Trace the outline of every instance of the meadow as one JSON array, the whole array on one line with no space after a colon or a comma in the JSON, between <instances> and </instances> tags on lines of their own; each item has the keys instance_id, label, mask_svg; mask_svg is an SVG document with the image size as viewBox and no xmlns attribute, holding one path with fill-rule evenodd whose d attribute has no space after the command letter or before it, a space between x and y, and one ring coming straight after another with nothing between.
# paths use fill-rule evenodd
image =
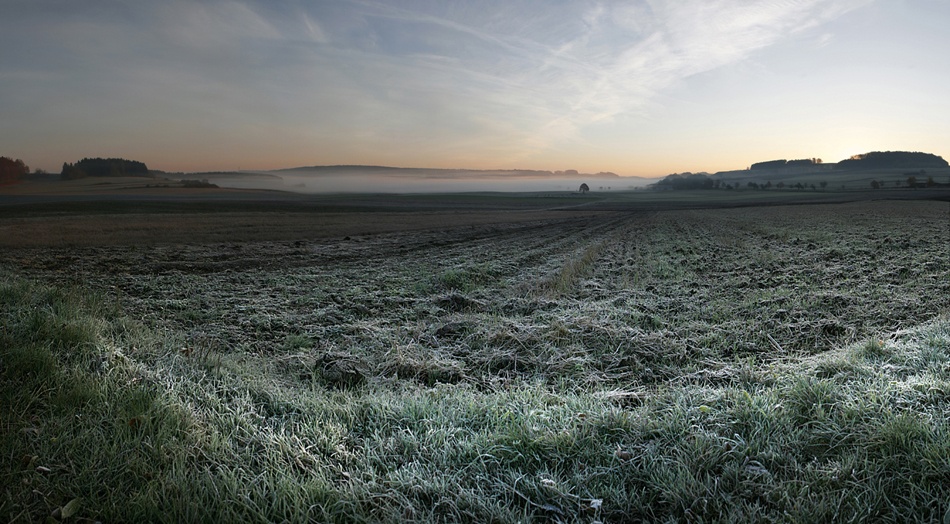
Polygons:
<instances>
[{"instance_id":1,"label":"meadow","mask_svg":"<svg viewBox=\"0 0 950 524\"><path fill-rule=\"evenodd\" d=\"M123 211L112 242L76 239L42 244L43 219L22 218L16 243L0 253L0 400L0 519L13 522L62 521L432 522L946 521L950 514L950 204L937 201L905 200L761 206L749 201L708 209L689 199L670 207L656 194L649 205L625 206L622 200L545 200L543 211L530 200L510 200L503 211L486 212L481 197L465 197L474 211L433 214L354 210L263 209L258 215L174 214L183 230L162 233L162 217L127 216Z\"/></svg>"}]
</instances>

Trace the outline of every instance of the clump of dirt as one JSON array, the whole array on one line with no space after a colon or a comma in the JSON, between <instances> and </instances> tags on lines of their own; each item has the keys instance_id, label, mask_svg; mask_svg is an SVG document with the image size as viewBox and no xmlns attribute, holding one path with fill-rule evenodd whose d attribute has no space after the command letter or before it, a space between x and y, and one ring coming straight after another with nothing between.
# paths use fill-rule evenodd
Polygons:
<instances>
[{"instance_id":1,"label":"clump of dirt","mask_svg":"<svg viewBox=\"0 0 950 524\"><path fill-rule=\"evenodd\" d=\"M437 360L411 360L397 359L379 369L382 376L391 376L404 380L413 380L427 386L433 386L439 383L455 384L463 381L466 377L461 366L456 362Z\"/></svg>"},{"instance_id":2,"label":"clump of dirt","mask_svg":"<svg viewBox=\"0 0 950 524\"><path fill-rule=\"evenodd\" d=\"M471 298L459 293L453 292L435 298L434 302L440 307L448 311L453 312L476 311L484 308L486 304L484 302Z\"/></svg>"},{"instance_id":3,"label":"clump of dirt","mask_svg":"<svg viewBox=\"0 0 950 524\"><path fill-rule=\"evenodd\" d=\"M369 372L369 366L362 360L350 354L339 352L326 352L318 357L314 363L315 377L329 387L341 389L356 387L366 383Z\"/></svg>"},{"instance_id":4,"label":"clump of dirt","mask_svg":"<svg viewBox=\"0 0 950 524\"><path fill-rule=\"evenodd\" d=\"M458 339L470 333L474 330L474 325L472 322L464 321L450 321L438 327L434 332L435 336L441 339Z\"/></svg>"}]
</instances>

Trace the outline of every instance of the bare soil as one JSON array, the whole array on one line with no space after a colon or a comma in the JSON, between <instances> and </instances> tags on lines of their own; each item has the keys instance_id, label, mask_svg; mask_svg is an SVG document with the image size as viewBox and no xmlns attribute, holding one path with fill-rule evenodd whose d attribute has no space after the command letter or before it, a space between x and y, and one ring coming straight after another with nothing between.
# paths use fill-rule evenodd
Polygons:
<instances>
[{"instance_id":1,"label":"bare soil","mask_svg":"<svg viewBox=\"0 0 950 524\"><path fill-rule=\"evenodd\" d=\"M226 242L304 241L318 239L351 237L420 230L450 230L467 227L481 229L495 225L508 225L543 221L556 222L601 214L595 211L567 213L560 211L508 211L491 210L475 212L267 212L233 212L127 213L119 215L105 214L11 217L0 223L0 247L9 248L34 247L75 247L172 244L176 243L199 244Z\"/></svg>"}]
</instances>

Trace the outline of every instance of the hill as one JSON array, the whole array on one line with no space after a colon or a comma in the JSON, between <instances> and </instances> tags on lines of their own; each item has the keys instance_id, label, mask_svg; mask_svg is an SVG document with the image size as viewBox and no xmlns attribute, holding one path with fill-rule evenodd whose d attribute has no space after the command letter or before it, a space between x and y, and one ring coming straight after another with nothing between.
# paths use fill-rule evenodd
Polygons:
<instances>
[{"instance_id":1,"label":"hill","mask_svg":"<svg viewBox=\"0 0 950 524\"><path fill-rule=\"evenodd\" d=\"M927 153L918 152L888 151L886 152L873 152L853 156L849 159L838 162L835 168L841 170L900 168L912 168L916 169L923 168L946 168L950 166L946 160L939 156Z\"/></svg>"},{"instance_id":2,"label":"hill","mask_svg":"<svg viewBox=\"0 0 950 524\"><path fill-rule=\"evenodd\" d=\"M714 174L702 173L671 174L651 186L655 189L666 190L709 189L738 189L742 188L759 189L815 189L819 188L844 189L866 189L870 187L910 187L916 184L939 185L950 172L950 164L940 156L928 153L895 151L859 154L837 163L824 164L820 159L786 160L782 159L753 163L749 169L718 172ZM928 182L916 179L924 175ZM908 175L914 175L915 180L909 180Z\"/></svg>"}]
</instances>

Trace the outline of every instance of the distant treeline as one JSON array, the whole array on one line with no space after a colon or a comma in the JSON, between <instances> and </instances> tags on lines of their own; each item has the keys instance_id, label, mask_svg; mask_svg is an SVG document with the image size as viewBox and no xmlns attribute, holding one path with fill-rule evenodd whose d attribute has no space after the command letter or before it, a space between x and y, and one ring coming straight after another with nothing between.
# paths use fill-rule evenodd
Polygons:
<instances>
[{"instance_id":1,"label":"distant treeline","mask_svg":"<svg viewBox=\"0 0 950 524\"><path fill-rule=\"evenodd\" d=\"M681 174L672 174L653 185L659 189L687 190L694 189L713 189L715 186L715 181L706 174L702 173L685 173Z\"/></svg>"},{"instance_id":2,"label":"distant treeline","mask_svg":"<svg viewBox=\"0 0 950 524\"><path fill-rule=\"evenodd\" d=\"M803 159L789 160L783 159L760 162L752 164L749 170L760 170L775 169L787 167L797 167L817 165L822 164L822 160L819 158L812 158L810 159Z\"/></svg>"},{"instance_id":3,"label":"distant treeline","mask_svg":"<svg viewBox=\"0 0 950 524\"><path fill-rule=\"evenodd\" d=\"M187 179L182 179L181 182L183 187L188 188L218 188L219 186L215 184L208 181L208 179L197 180Z\"/></svg>"},{"instance_id":4,"label":"distant treeline","mask_svg":"<svg viewBox=\"0 0 950 524\"><path fill-rule=\"evenodd\" d=\"M652 185L653 189L666 190L701 190L716 189L733 190L742 188L738 180L726 181L704 173L670 174L662 180ZM780 181L773 186L772 181L759 182L747 180L744 188L755 190L786 189L795 189L804 190L808 189L817 190L818 188L825 189L828 185L828 181L823 181L818 184L804 184L800 182L793 184Z\"/></svg>"},{"instance_id":5,"label":"distant treeline","mask_svg":"<svg viewBox=\"0 0 950 524\"><path fill-rule=\"evenodd\" d=\"M68 180L89 177L110 177L133 176L149 176L149 171L145 163L119 158L85 158L73 164L64 163L61 174L62 178Z\"/></svg>"},{"instance_id":6,"label":"distant treeline","mask_svg":"<svg viewBox=\"0 0 950 524\"><path fill-rule=\"evenodd\" d=\"M18 181L23 175L27 175L30 171L28 166L21 159L14 159L6 157L0 157L0 185Z\"/></svg>"},{"instance_id":7,"label":"distant treeline","mask_svg":"<svg viewBox=\"0 0 950 524\"><path fill-rule=\"evenodd\" d=\"M838 162L835 169L867 169L890 168L945 168L950 166L942 157L933 154L918 152L888 151L886 152L872 152L853 156L849 159Z\"/></svg>"}]
</instances>

